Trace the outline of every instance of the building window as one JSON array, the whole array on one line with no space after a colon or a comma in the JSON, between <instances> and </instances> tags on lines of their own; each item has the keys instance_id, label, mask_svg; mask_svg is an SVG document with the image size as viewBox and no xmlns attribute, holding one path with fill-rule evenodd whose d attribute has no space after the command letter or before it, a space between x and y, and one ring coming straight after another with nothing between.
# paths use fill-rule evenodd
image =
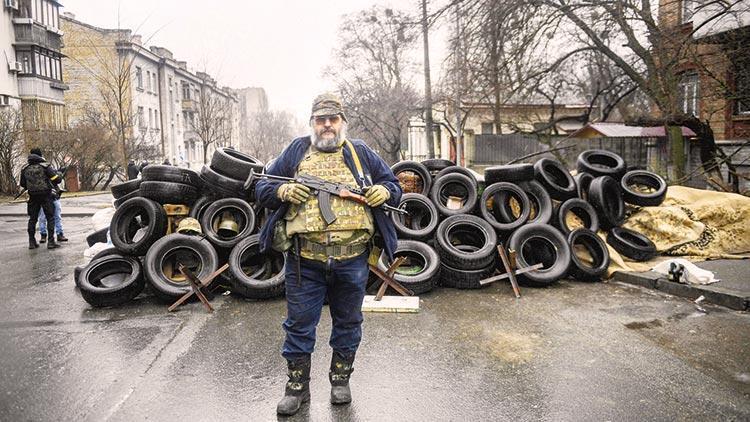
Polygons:
<instances>
[{"instance_id":1,"label":"building window","mask_svg":"<svg viewBox=\"0 0 750 422\"><path fill-rule=\"evenodd\" d=\"M146 74L147 92L151 92L152 88L151 83L151 72L147 70Z\"/></svg>"},{"instance_id":2,"label":"building window","mask_svg":"<svg viewBox=\"0 0 750 422\"><path fill-rule=\"evenodd\" d=\"M16 61L22 63L22 68L21 73L26 74L33 74L33 56L31 51L16 51Z\"/></svg>"},{"instance_id":3,"label":"building window","mask_svg":"<svg viewBox=\"0 0 750 422\"><path fill-rule=\"evenodd\" d=\"M687 115L699 116L698 100L699 92L699 78L697 73L693 72L689 72L682 75L681 79L678 85L678 98L680 110Z\"/></svg>"},{"instance_id":4,"label":"building window","mask_svg":"<svg viewBox=\"0 0 750 422\"><path fill-rule=\"evenodd\" d=\"M183 83L182 86L182 99L185 100L190 100L191 97L190 92L190 88L189 84L185 83Z\"/></svg>"},{"instance_id":5,"label":"building window","mask_svg":"<svg viewBox=\"0 0 750 422\"><path fill-rule=\"evenodd\" d=\"M142 71L141 67L136 66L136 84L137 88L142 90L143 88L143 78Z\"/></svg>"},{"instance_id":6,"label":"building window","mask_svg":"<svg viewBox=\"0 0 750 422\"><path fill-rule=\"evenodd\" d=\"M682 0L680 7L680 23L686 23L692 21L693 16L695 11L695 0Z\"/></svg>"},{"instance_id":7,"label":"building window","mask_svg":"<svg viewBox=\"0 0 750 422\"><path fill-rule=\"evenodd\" d=\"M152 81L153 93L157 93L158 89L157 81L157 77L156 73L152 73Z\"/></svg>"},{"instance_id":8,"label":"building window","mask_svg":"<svg viewBox=\"0 0 750 422\"><path fill-rule=\"evenodd\" d=\"M484 134L494 134L494 123L490 122L488 123L482 123L481 126L481 133Z\"/></svg>"},{"instance_id":9,"label":"building window","mask_svg":"<svg viewBox=\"0 0 750 422\"><path fill-rule=\"evenodd\" d=\"M146 124L144 113L144 108L140 106L138 108L138 124L140 129L144 129L145 127L145 122Z\"/></svg>"},{"instance_id":10,"label":"building window","mask_svg":"<svg viewBox=\"0 0 750 422\"><path fill-rule=\"evenodd\" d=\"M735 60L735 75L734 73L736 96L736 103L735 110L737 114L750 115L750 58L744 57L740 60Z\"/></svg>"}]
</instances>

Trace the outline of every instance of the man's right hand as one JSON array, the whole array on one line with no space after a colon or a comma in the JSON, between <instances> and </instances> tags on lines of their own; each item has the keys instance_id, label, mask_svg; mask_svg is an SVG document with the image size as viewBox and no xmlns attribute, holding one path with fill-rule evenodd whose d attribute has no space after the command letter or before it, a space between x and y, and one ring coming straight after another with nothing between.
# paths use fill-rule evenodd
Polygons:
<instances>
[{"instance_id":1,"label":"man's right hand","mask_svg":"<svg viewBox=\"0 0 750 422\"><path fill-rule=\"evenodd\" d=\"M277 195L279 199L285 202L289 202L293 204L298 205L304 202L309 198L310 190L308 187L298 183L290 183L292 182L282 184L277 191Z\"/></svg>"}]
</instances>

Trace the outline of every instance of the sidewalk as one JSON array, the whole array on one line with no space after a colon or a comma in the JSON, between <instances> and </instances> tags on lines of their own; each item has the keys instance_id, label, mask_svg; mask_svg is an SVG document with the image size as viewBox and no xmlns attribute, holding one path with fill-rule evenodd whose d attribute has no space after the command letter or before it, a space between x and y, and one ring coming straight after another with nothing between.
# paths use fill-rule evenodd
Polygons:
<instances>
[{"instance_id":1,"label":"sidewalk","mask_svg":"<svg viewBox=\"0 0 750 422\"><path fill-rule=\"evenodd\" d=\"M89 217L101 209L111 207L113 198L110 191L100 193L88 194L84 196L70 195L65 195L60 199L62 212L62 217ZM0 204L0 217L27 217L27 205L25 201L19 201L4 204Z\"/></svg>"},{"instance_id":2,"label":"sidewalk","mask_svg":"<svg viewBox=\"0 0 750 422\"><path fill-rule=\"evenodd\" d=\"M695 263L698 267L712 271L720 282L709 285L689 285L668 281L665 276L650 271L641 273L629 272L615 272L613 280L658 290L672 295L684 297L694 300L702 295L706 301L735 310L750 311L750 258L741 260L720 260L697 262Z\"/></svg>"}]
</instances>

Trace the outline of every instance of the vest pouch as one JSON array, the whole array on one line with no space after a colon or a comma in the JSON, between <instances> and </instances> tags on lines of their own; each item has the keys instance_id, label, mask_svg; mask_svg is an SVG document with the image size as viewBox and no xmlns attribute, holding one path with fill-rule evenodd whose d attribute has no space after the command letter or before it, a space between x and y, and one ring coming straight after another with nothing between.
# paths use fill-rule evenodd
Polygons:
<instances>
[{"instance_id":1,"label":"vest pouch","mask_svg":"<svg viewBox=\"0 0 750 422\"><path fill-rule=\"evenodd\" d=\"M283 217L276 222L274 226L271 247L273 250L284 253L292 247L292 242L291 238L287 235L286 226L286 221Z\"/></svg>"}]
</instances>

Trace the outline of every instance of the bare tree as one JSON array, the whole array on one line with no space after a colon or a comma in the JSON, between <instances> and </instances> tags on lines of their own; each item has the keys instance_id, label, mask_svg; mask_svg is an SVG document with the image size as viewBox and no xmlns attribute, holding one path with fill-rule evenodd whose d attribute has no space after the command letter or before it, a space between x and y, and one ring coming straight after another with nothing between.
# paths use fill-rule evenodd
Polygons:
<instances>
[{"instance_id":1,"label":"bare tree","mask_svg":"<svg viewBox=\"0 0 750 422\"><path fill-rule=\"evenodd\" d=\"M340 46L334 53L335 62L326 70L326 75L336 82L339 91L347 107L350 133L362 135L390 163L399 161L402 143L406 141L408 119L420 110L421 100L413 85L411 78L414 74L414 65L409 58L419 38L419 32L405 13L392 9L375 6L369 9L347 16L340 30Z\"/></svg>"},{"instance_id":2,"label":"bare tree","mask_svg":"<svg viewBox=\"0 0 750 422\"><path fill-rule=\"evenodd\" d=\"M0 190L4 193L16 193L18 189L18 183L16 177L17 164L23 155L22 124L21 110L11 107L0 108Z\"/></svg>"},{"instance_id":3,"label":"bare tree","mask_svg":"<svg viewBox=\"0 0 750 422\"><path fill-rule=\"evenodd\" d=\"M231 136L231 99L217 94L206 87L202 87L198 99L197 109L189 120L190 126L202 143L204 164L208 162L208 150L210 146L217 146L229 141Z\"/></svg>"},{"instance_id":4,"label":"bare tree","mask_svg":"<svg viewBox=\"0 0 750 422\"><path fill-rule=\"evenodd\" d=\"M268 161L279 154L288 143L292 140L294 136L302 132L292 114L285 111L264 110L252 114L249 119L246 132L246 139L243 143L248 149L246 152L264 162Z\"/></svg>"}]
</instances>

